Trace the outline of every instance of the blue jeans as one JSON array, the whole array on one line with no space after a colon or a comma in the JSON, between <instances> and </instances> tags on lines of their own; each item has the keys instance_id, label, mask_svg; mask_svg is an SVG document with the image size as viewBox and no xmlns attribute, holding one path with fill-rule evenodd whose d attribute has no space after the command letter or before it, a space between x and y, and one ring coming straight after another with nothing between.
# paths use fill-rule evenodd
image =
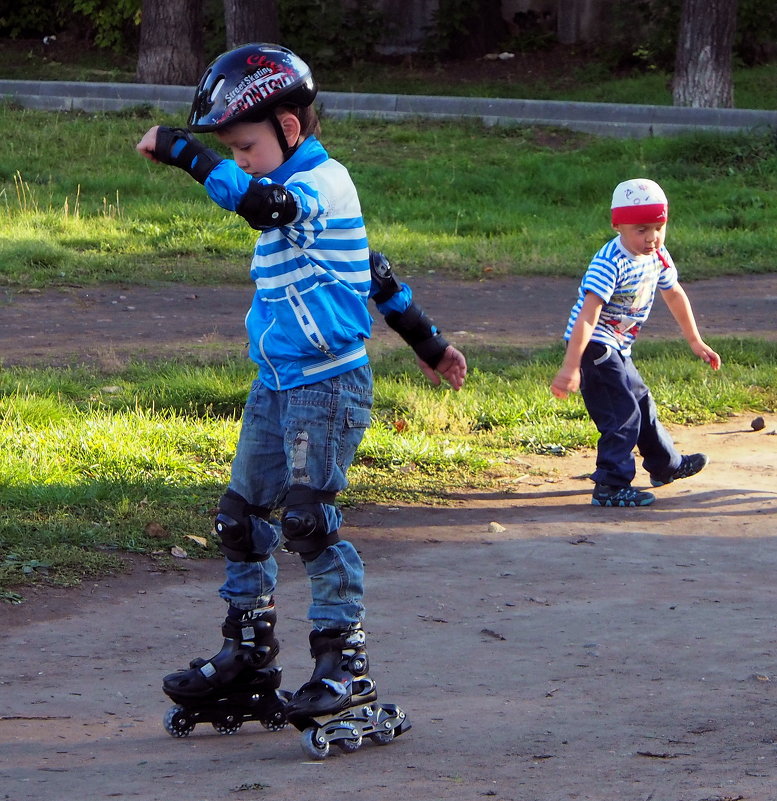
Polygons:
<instances>
[{"instance_id":1,"label":"blue jeans","mask_svg":"<svg viewBox=\"0 0 777 801\"><path fill-rule=\"evenodd\" d=\"M594 481L620 487L630 485L635 476L634 447L638 448L646 471L653 476L665 476L680 467L681 455L675 448L672 440L658 419L653 399L631 358L608 346L591 341L584 352L581 362L581 393L587 410L600 434L597 446L596 471L591 475Z\"/></svg>"},{"instance_id":2,"label":"blue jeans","mask_svg":"<svg viewBox=\"0 0 777 801\"><path fill-rule=\"evenodd\" d=\"M254 505L271 509L282 506L289 487L302 485L325 493L337 493L347 486L347 471L369 423L372 403L372 372L366 365L327 380L283 391L271 390L258 381L253 382L244 410L241 431L231 471L230 488ZM310 581L312 600L307 615L316 629L343 628L363 618L364 571L361 559L352 543L342 540L329 546L313 560L304 562ZM239 609L253 609L263 605L275 589L278 570L275 557L271 555L262 562L236 562L226 559L226 580L219 592L220 596ZM271 553L279 546L281 534L278 522L252 517L254 541L263 543L265 553ZM335 505L325 503L323 509L330 532L338 531L343 517Z\"/></svg>"}]
</instances>

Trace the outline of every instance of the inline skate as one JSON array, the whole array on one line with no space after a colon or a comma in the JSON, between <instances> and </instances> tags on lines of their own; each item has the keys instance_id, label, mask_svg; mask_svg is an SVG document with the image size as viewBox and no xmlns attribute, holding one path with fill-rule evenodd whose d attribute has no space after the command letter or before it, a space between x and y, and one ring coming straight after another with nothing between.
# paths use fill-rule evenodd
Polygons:
<instances>
[{"instance_id":1,"label":"inline skate","mask_svg":"<svg viewBox=\"0 0 777 801\"><path fill-rule=\"evenodd\" d=\"M314 630L310 635L311 654L316 661L311 679L292 696L286 707L287 718L302 734L301 743L304 753L311 759L322 760L328 757L331 742L347 753L358 749L366 736L379 746L387 744L411 727L405 713L397 705L377 703L376 683L368 676L369 663L365 647L365 636L360 622L344 630Z\"/></svg>"},{"instance_id":2,"label":"inline skate","mask_svg":"<svg viewBox=\"0 0 777 801\"><path fill-rule=\"evenodd\" d=\"M172 737L187 737L198 723L209 723L221 734L235 734L245 721L257 720L270 731L282 730L288 723L284 707L291 694L280 690L282 670L275 660L280 647L274 633L276 613L273 605L228 616L221 627L224 640L221 650L209 660L199 658L192 661L188 669L169 674L163 678L163 690L176 704L167 711L164 720L164 728Z\"/></svg>"}]
</instances>

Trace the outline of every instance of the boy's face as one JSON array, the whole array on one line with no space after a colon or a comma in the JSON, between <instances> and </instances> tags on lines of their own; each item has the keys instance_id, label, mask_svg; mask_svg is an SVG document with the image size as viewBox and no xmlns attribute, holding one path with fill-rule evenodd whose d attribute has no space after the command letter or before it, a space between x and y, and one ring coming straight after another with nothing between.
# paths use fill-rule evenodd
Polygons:
<instances>
[{"instance_id":1,"label":"boy's face","mask_svg":"<svg viewBox=\"0 0 777 801\"><path fill-rule=\"evenodd\" d=\"M261 122L238 122L221 131L216 131L215 134L220 141L232 151L232 156L239 167L245 172L254 177L260 178L273 171L283 163L284 157L273 126L270 121L265 120Z\"/></svg>"},{"instance_id":2,"label":"boy's face","mask_svg":"<svg viewBox=\"0 0 777 801\"><path fill-rule=\"evenodd\" d=\"M643 255L652 255L664 244L666 232L666 223L640 224L624 224L612 226L620 235L623 246L631 253L638 256Z\"/></svg>"}]
</instances>

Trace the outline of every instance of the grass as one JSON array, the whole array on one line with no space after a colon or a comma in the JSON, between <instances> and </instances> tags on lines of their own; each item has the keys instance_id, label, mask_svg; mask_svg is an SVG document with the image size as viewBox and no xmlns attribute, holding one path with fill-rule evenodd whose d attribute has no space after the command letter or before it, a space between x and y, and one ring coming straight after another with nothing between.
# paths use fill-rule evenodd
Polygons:
<instances>
[{"instance_id":1,"label":"grass","mask_svg":"<svg viewBox=\"0 0 777 801\"><path fill-rule=\"evenodd\" d=\"M195 556L216 555L216 542L209 534L215 504L227 481L245 392L253 375L253 368L243 360L196 367L176 363L134 364L110 374L82 367L63 370L9 368L0 374L0 599L19 601L25 585L37 581L69 585L89 575L119 568L121 552L145 553L166 559L175 546ZM350 473L351 485L341 498L346 505L365 502L445 504L448 488L499 487L501 479L527 467L515 461L518 454L557 454L595 444L596 432L577 396L561 403L551 400L547 386L561 358L560 347L531 352L499 348L469 352L472 373L460 394L434 388L424 382L405 350L388 352L375 359L376 393L373 420ZM712 343L723 357L726 369L715 375L690 355L682 343L640 343L637 356L641 371L652 388L663 420L694 425L749 410L777 410L777 344L729 339Z\"/></svg>"},{"instance_id":2,"label":"grass","mask_svg":"<svg viewBox=\"0 0 777 801\"><path fill-rule=\"evenodd\" d=\"M609 65L592 59L585 63L569 65L565 63L563 50L557 65L539 75L532 69L531 58L512 67L511 62L494 64L488 72L475 68L469 78L463 69L453 69L453 80L449 63L415 68L408 66L399 69L394 65L371 64L359 69L329 73L324 69L320 78L323 87L330 91L477 97L559 100L583 102L604 102L649 105L672 105L671 75L659 70L635 71L615 75ZM737 108L770 110L777 106L777 62L746 68L735 68L733 78L735 90L735 104Z\"/></svg>"},{"instance_id":3,"label":"grass","mask_svg":"<svg viewBox=\"0 0 777 801\"><path fill-rule=\"evenodd\" d=\"M489 129L477 124L324 120L326 142L332 154L348 165L359 190L373 248L386 250L404 274L430 269L473 278L483 273L506 274L579 275L593 252L609 237L608 208L612 187L625 177L645 174L663 184L673 206L668 243L684 278L772 271L777 236L771 211L777 204L777 138L771 130L739 135L691 134L668 139L616 140L529 128ZM116 281L143 283L166 281L216 284L244 279L255 233L236 216L219 210L192 179L180 170L150 163L134 153L134 144L152 122L181 123L141 109L121 114L54 113L6 108L0 119L4 147L0 157L0 284L31 287Z\"/></svg>"},{"instance_id":4,"label":"grass","mask_svg":"<svg viewBox=\"0 0 777 801\"><path fill-rule=\"evenodd\" d=\"M703 134L648 140L612 140L547 129L486 129L479 125L413 121L402 123L324 120L324 139L331 153L349 166L359 189L373 247L386 250L403 275L426 269L473 277L483 274L580 275L592 253L608 238L608 200L613 186L627 176L646 175L663 183L673 205L668 244L684 278L772 271L776 239L771 210L777 202L777 139L771 130L730 136ZM199 366L171 363L137 364L113 370L12 368L0 371L0 597L17 602L30 581L69 584L122 566L121 553L138 552L168 559L174 547L199 556L217 553L210 529L214 505L227 480L244 396L254 371L249 363L237 361ZM4 106L0 118L0 207L0 285L12 288L75 284L183 282L214 284L244 280L254 235L238 218L214 207L194 181L179 171L150 164L134 153L134 144L152 122L181 123L143 108L120 114L71 114L39 112ZM561 404L550 399L547 385L562 356L559 348L528 353L499 347L467 353L472 370L462 393L436 390L423 383L405 351L377 357L375 419L360 449L343 502L446 503L446 488L499 487L501 478L524 468L516 454L558 454L595 444L596 433L577 396ZM640 343L637 356L665 421L695 424L745 411L777 409L777 345L728 339L713 343L727 368L713 375L679 343Z\"/></svg>"}]
</instances>

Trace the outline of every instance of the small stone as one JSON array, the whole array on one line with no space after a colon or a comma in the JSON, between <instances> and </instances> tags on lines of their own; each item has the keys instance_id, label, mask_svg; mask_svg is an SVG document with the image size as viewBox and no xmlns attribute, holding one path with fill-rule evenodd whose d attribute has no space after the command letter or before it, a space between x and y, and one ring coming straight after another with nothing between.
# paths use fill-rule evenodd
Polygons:
<instances>
[{"instance_id":1,"label":"small stone","mask_svg":"<svg viewBox=\"0 0 777 801\"><path fill-rule=\"evenodd\" d=\"M765 422L763 416L758 416L751 421L751 428L755 431L759 431L765 428Z\"/></svg>"},{"instance_id":2,"label":"small stone","mask_svg":"<svg viewBox=\"0 0 777 801\"><path fill-rule=\"evenodd\" d=\"M488 531L491 533L501 533L507 530L506 528L497 522L489 522Z\"/></svg>"}]
</instances>

